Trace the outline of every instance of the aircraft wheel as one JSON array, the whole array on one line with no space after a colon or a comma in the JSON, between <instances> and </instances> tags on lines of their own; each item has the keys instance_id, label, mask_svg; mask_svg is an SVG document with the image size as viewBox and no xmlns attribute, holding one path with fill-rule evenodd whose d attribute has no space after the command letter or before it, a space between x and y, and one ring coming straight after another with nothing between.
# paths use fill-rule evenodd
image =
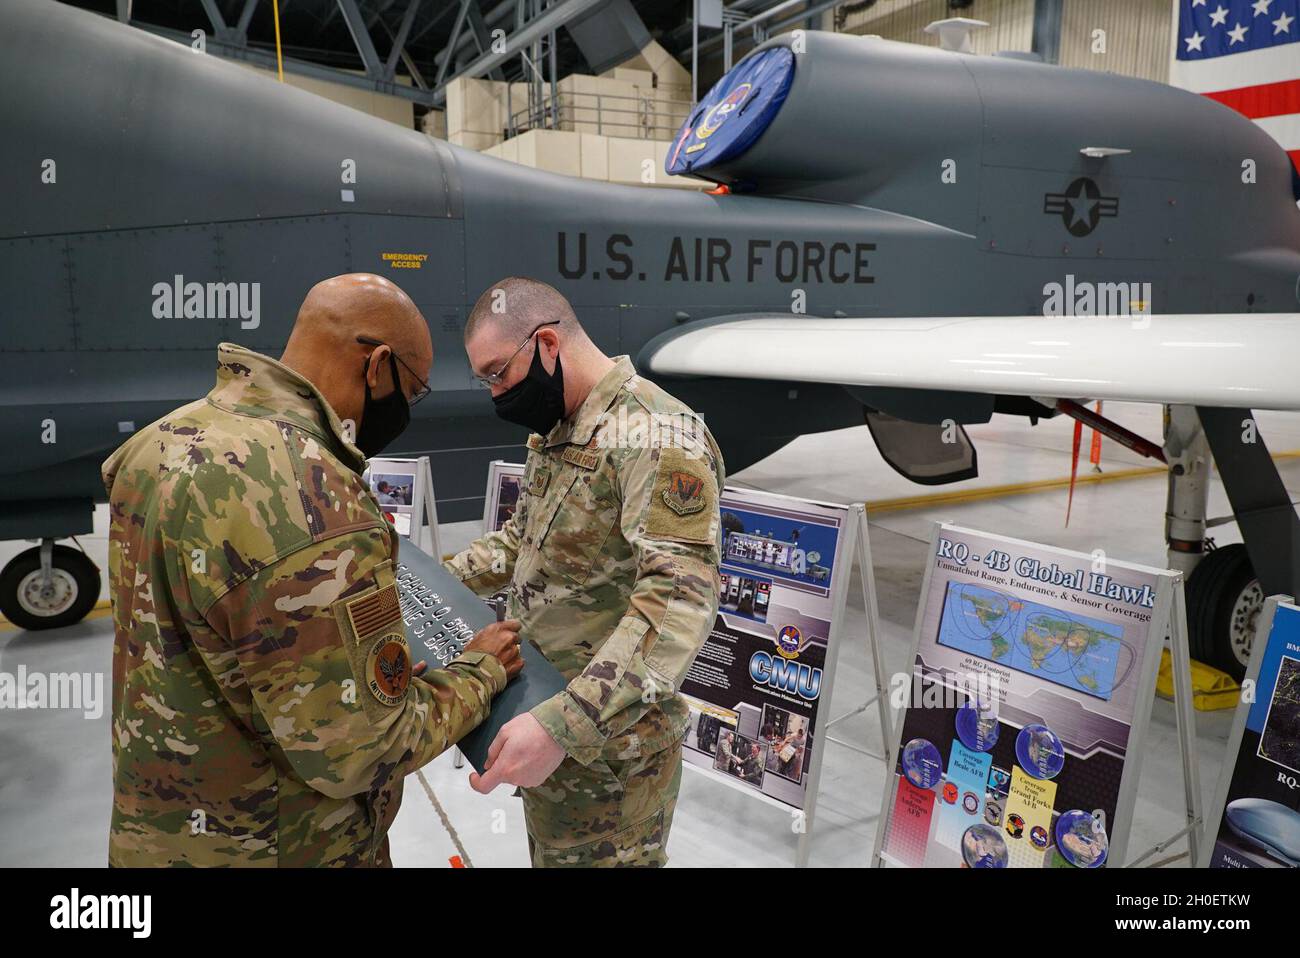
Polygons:
<instances>
[{"instance_id":1,"label":"aircraft wheel","mask_svg":"<svg viewBox=\"0 0 1300 958\"><path fill-rule=\"evenodd\" d=\"M52 549L52 564L48 581L42 572L40 547L29 548L11 560L0 574L0 610L8 620L21 628L34 631L61 627L80 621L94 607L100 592L99 570L81 550L55 544Z\"/></svg>"},{"instance_id":2,"label":"aircraft wheel","mask_svg":"<svg viewBox=\"0 0 1300 958\"><path fill-rule=\"evenodd\" d=\"M1240 682L1244 676L1248 663L1257 620L1265 598L1244 544L1233 544L1209 551L1192 572L1187 584L1187 600L1190 652L1193 658L1222 670Z\"/></svg>"}]
</instances>

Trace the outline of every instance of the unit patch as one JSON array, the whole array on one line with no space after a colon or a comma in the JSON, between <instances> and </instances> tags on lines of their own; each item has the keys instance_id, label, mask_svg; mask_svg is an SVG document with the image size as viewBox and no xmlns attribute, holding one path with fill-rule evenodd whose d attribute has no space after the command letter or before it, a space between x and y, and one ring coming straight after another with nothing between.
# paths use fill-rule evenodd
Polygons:
<instances>
[{"instance_id":1,"label":"unit patch","mask_svg":"<svg viewBox=\"0 0 1300 958\"><path fill-rule=\"evenodd\" d=\"M646 522L646 533L659 538L690 542L710 542L716 534L715 521L718 515L716 481L709 461L706 457L689 456L679 447L661 449Z\"/></svg>"},{"instance_id":2,"label":"unit patch","mask_svg":"<svg viewBox=\"0 0 1300 958\"><path fill-rule=\"evenodd\" d=\"M679 515L685 516L702 510L706 504L703 495L703 479L689 472L674 471L669 474L668 487L662 490L662 498L669 507Z\"/></svg>"},{"instance_id":3,"label":"unit patch","mask_svg":"<svg viewBox=\"0 0 1300 958\"><path fill-rule=\"evenodd\" d=\"M387 706L393 707L402 704L411 679L411 665L409 652L405 638L401 633L393 632L378 637L370 646L366 667L367 685L374 697Z\"/></svg>"}]
</instances>

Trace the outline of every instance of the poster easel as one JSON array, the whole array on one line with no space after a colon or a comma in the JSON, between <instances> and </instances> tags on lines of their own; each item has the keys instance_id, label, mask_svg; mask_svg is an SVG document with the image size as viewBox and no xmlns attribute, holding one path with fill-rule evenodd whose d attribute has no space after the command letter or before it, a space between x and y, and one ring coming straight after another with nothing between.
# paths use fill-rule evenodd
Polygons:
<instances>
[{"instance_id":1,"label":"poster easel","mask_svg":"<svg viewBox=\"0 0 1300 958\"><path fill-rule=\"evenodd\" d=\"M1291 751L1297 735L1290 719L1291 694L1278 695L1281 689L1290 689L1300 663L1300 613L1292 595L1269 595L1257 619L1249 659L1212 804L1208 808L1198 868L1300 868L1293 842L1287 840L1287 825L1294 826L1297 814L1294 794L1298 770Z\"/></svg>"},{"instance_id":2,"label":"poster easel","mask_svg":"<svg viewBox=\"0 0 1300 958\"><path fill-rule=\"evenodd\" d=\"M392 515L395 528L417 548L436 559L441 559L441 548L435 497L429 460L426 455L416 458L388 458L376 457L369 460L367 472L372 491L379 497L381 508ZM411 503L385 501L386 496L380 492L379 484L391 478L405 478L410 478Z\"/></svg>"},{"instance_id":3,"label":"poster easel","mask_svg":"<svg viewBox=\"0 0 1300 958\"><path fill-rule=\"evenodd\" d=\"M507 511L512 512L518 498L520 484L525 471L525 464L508 462L503 460L493 460L489 464L481 534L485 535L499 530L508 518Z\"/></svg>"},{"instance_id":4,"label":"poster easel","mask_svg":"<svg viewBox=\"0 0 1300 958\"><path fill-rule=\"evenodd\" d=\"M887 769L891 766L891 747L894 737L892 730L892 711L888 696L888 685L881 651L881 633L869 537L867 533L867 517L864 503L855 503L851 507L855 514L854 522L856 526L854 555L859 569L859 582L867 622L866 643L868 656L872 664L875 693L856 708L825 723L828 730L838 724L864 712L875 703L879 715L883 754L879 754L854 743L827 734L828 741L883 762Z\"/></svg>"},{"instance_id":5,"label":"poster easel","mask_svg":"<svg viewBox=\"0 0 1300 958\"><path fill-rule=\"evenodd\" d=\"M1183 775L1185 822L1183 828L1144 851L1123 867L1136 867L1152 856L1166 850L1181 838L1186 837L1190 862L1194 865L1199 861L1203 834L1204 819L1201 803L1199 764L1195 743L1194 701L1193 696L1184 580L1181 573L1171 571L1171 603L1168 642L1171 653L1174 684L1174 707ZM1135 798L1138 781L1133 775L1131 803Z\"/></svg>"},{"instance_id":6,"label":"poster easel","mask_svg":"<svg viewBox=\"0 0 1300 958\"><path fill-rule=\"evenodd\" d=\"M1142 643L1141 669L1133 699L1129 729L1109 833L1106 864L1133 868L1185 837L1193 863L1198 860L1202 825L1198 766L1194 740L1194 724L1183 578L1181 572L1151 568L1105 559L1112 571L1125 570L1155 583L1151 615ZM1184 792L1184 826L1174 834L1129 860L1127 845L1152 709L1161 649L1167 639L1170 645L1175 679L1174 704L1182 763ZM1005 549L1007 554L1061 559L1062 563L1086 561L1078 553L939 522L934 525L909 656L909 674L923 675L918 661L923 644L932 657L938 649L928 631L942 628L942 612L936 626L934 608L946 609L947 593L931 593L939 562L941 537L968 537L979 542L988 558L989 548ZM893 827L897 801L901 796L906 803L917 790L913 782L907 795L899 796L904 780L896 770L911 707L902 712L894 732L892 757L886 767L888 777L871 860L873 868L898 863L884 855L886 837ZM915 856L909 865L929 860L930 851L918 850L917 840L932 833L937 841L943 818L904 838ZM951 676L945 676L943 668L931 663L926 678L942 687ZM941 582L945 589L962 580L947 563ZM1005 823L999 818L992 828L999 833ZM936 816L945 812L937 805Z\"/></svg>"},{"instance_id":7,"label":"poster easel","mask_svg":"<svg viewBox=\"0 0 1300 958\"><path fill-rule=\"evenodd\" d=\"M780 781L774 790L771 764L760 785L720 772L717 764L708 764L711 746L692 745L689 732L686 766L716 782L791 816L791 828L797 835L794 866L805 867L809 862L811 836L817 812L826 741L834 741L854 751L864 751L861 747L828 734L832 725L864 711L874 703L879 706L884 742L889 743L891 722L884 665L880 653L880 631L864 504L833 504L730 486L723 493L721 507L724 514L749 516L746 526L724 534L723 591L731 598L719 610L730 621L718 623L711 642L753 667L751 655L758 657L773 648L745 637L759 635L742 627L746 589L772 588L770 601L776 604L776 589L793 587L782 583L781 549L793 546L772 529L795 526L806 535L797 541L812 566L830 559L824 545L804 545L820 517L835 526L837 542L824 597L800 608L808 615L825 619L825 655L821 662L821 691L817 709L809 714L812 726L806 775L799 795L783 794ZM828 709L843 644L857 640L848 636L845 613L856 559L867 624L863 635L877 693L865 705L839 718L817 717L818 711ZM705 694L705 688L688 676L682 691L696 708L745 709L758 707L753 690L729 699ZM729 727L747 746L756 733L741 720ZM720 685L719 689L748 687L751 677L731 674L732 686ZM756 544L771 550L763 560L745 553ZM758 621L777 626L783 623L766 612ZM732 555L734 536L740 536L740 550ZM701 658L712 663L706 648ZM742 598L736 607L737 585Z\"/></svg>"},{"instance_id":8,"label":"poster easel","mask_svg":"<svg viewBox=\"0 0 1300 958\"><path fill-rule=\"evenodd\" d=\"M888 695L888 688L881 651L881 635L865 504L860 502L850 504L845 554L856 560L866 619L864 639L875 685L875 694L856 709L828 721L824 727L822 738L853 751L883 759L886 769L890 767L890 748L892 719ZM874 703L877 707L882 733L883 757L851 742L826 734L833 726L867 710ZM810 855L810 839L819 791L822 760L825 750L824 746L814 754L803 828L797 844L795 864L797 868L807 867ZM828 675L833 672L841 654L848 594L853 565L852 560L836 600L831 639L835 651L829 662Z\"/></svg>"}]
</instances>

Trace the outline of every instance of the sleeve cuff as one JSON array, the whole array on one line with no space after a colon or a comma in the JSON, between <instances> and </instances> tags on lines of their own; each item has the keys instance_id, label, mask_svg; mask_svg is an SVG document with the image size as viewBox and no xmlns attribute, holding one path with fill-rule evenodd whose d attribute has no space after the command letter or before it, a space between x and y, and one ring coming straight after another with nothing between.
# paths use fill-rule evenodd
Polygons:
<instances>
[{"instance_id":1,"label":"sleeve cuff","mask_svg":"<svg viewBox=\"0 0 1300 958\"><path fill-rule=\"evenodd\" d=\"M494 698L506 687L508 679L504 667L496 657L490 653L479 651L463 653L448 663L448 668L459 665L470 667L477 676L488 684L491 694Z\"/></svg>"},{"instance_id":2,"label":"sleeve cuff","mask_svg":"<svg viewBox=\"0 0 1300 958\"><path fill-rule=\"evenodd\" d=\"M479 575L484 570L475 570L472 564L474 559L467 553L462 553L442 561L443 568L461 582Z\"/></svg>"},{"instance_id":3,"label":"sleeve cuff","mask_svg":"<svg viewBox=\"0 0 1300 958\"><path fill-rule=\"evenodd\" d=\"M596 726L566 690L544 701L533 708L531 713L568 755L581 765L586 766L598 759L605 744L605 739Z\"/></svg>"}]
</instances>

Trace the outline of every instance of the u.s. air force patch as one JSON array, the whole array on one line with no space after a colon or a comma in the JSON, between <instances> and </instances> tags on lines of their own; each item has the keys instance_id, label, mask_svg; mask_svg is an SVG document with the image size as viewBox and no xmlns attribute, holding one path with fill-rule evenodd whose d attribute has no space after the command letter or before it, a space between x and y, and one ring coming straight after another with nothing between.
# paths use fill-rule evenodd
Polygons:
<instances>
[{"instance_id":1,"label":"u.s. air force patch","mask_svg":"<svg viewBox=\"0 0 1300 958\"><path fill-rule=\"evenodd\" d=\"M702 510L706 504L703 494L704 480L691 472L673 471L669 475L667 487L660 492L665 504L679 515L685 516Z\"/></svg>"},{"instance_id":2,"label":"u.s. air force patch","mask_svg":"<svg viewBox=\"0 0 1300 958\"><path fill-rule=\"evenodd\" d=\"M690 542L710 542L715 534L714 521L718 514L716 477L707 458L688 456L680 447L661 448L646 521L646 532L659 538Z\"/></svg>"},{"instance_id":3,"label":"u.s. air force patch","mask_svg":"<svg viewBox=\"0 0 1300 958\"><path fill-rule=\"evenodd\" d=\"M411 664L409 650L404 635L395 632L378 637L370 644L366 667L367 685L374 697L387 706L396 706L402 703L411 679Z\"/></svg>"}]
</instances>

